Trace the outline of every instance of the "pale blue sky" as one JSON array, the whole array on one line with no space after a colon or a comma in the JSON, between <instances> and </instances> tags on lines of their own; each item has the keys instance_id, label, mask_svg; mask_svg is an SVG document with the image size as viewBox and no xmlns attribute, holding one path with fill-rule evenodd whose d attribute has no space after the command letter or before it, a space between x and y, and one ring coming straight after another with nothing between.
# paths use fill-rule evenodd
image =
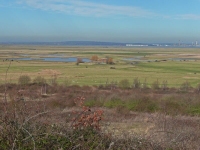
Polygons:
<instances>
[{"instance_id":1,"label":"pale blue sky","mask_svg":"<svg viewBox=\"0 0 200 150\"><path fill-rule=\"evenodd\" d=\"M172 42L176 43L180 40L184 42L200 41L200 0L97 0L20 0L0 0L0 42L20 42L67 41L81 40L82 41L101 41L124 42L146 42L150 43L165 42Z\"/></svg>"}]
</instances>

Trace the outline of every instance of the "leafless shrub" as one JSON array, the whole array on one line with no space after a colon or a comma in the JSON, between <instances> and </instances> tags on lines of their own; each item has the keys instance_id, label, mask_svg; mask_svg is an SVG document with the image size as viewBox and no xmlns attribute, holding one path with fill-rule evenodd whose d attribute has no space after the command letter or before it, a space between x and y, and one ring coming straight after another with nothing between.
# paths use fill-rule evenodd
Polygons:
<instances>
[{"instance_id":1,"label":"leafless shrub","mask_svg":"<svg viewBox=\"0 0 200 150\"><path fill-rule=\"evenodd\" d=\"M200 83L198 83L196 87L197 91L200 92Z\"/></svg>"},{"instance_id":2,"label":"leafless shrub","mask_svg":"<svg viewBox=\"0 0 200 150\"><path fill-rule=\"evenodd\" d=\"M188 91L189 89L190 87L191 89L191 86L189 82L187 81L186 81L182 83L180 87L181 90Z\"/></svg>"},{"instance_id":3,"label":"leafless shrub","mask_svg":"<svg viewBox=\"0 0 200 150\"><path fill-rule=\"evenodd\" d=\"M168 88L167 85L167 80L164 80L162 83L161 87L164 91L165 90Z\"/></svg>"},{"instance_id":4,"label":"leafless shrub","mask_svg":"<svg viewBox=\"0 0 200 150\"><path fill-rule=\"evenodd\" d=\"M151 86L151 88L155 90L155 89L159 89L160 88L159 81L157 80L153 82Z\"/></svg>"},{"instance_id":5,"label":"leafless shrub","mask_svg":"<svg viewBox=\"0 0 200 150\"><path fill-rule=\"evenodd\" d=\"M58 75L57 74L53 74L51 77L51 79L49 81L51 85L57 85L57 81Z\"/></svg>"},{"instance_id":6,"label":"leafless shrub","mask_svg":"<svg viewBox=\"0 0 200 150\"><path fill-rule=\"evenodd\" d=\"M142 86L143 89L147 89L148 87L146 77L145 79L141 86Z\"/></svg>"},{"instance_id":7,"label":"leafless shrub","mask_svg":"<svg viewBox=\"0 0 200 150\"><path fill-rule=\"evenodd\" d=\"M39 84L42 85L46 83L46 79L44 77L38 76L33 79L33 83Z\"/></svg>"},{"instance_id":8,"label":"leafless shrub","mask_svg":"<svg viewBox=\"0 0 200 150\"><path fill-rule=\"evenodd\" d=\"M133 82L133 88L140 88L141 84L139 79L137 78L135 78Z\"/></svg>"},{"instance_id":9,"label":"leafless shrub","mask_svg":"<svg viewBox=\"0 0 200 150\"><path fill-rule=\"evenodd\" d=\"M30 83L31 81L31 80L30 76L26 75L21 75L18 80L18 83L21 85L26 85Z\"/></svg>"},{"instance_id":10,"label":"leafless shrub","mask_svg":"<svg viewBox=\"0 0 200 150\"><path fill-rule=\"evenodd\" d=\"M79 65L79 63L83 63L83 62L82 58L77 58L76 65Z\"/></svg>"}]
</instances>

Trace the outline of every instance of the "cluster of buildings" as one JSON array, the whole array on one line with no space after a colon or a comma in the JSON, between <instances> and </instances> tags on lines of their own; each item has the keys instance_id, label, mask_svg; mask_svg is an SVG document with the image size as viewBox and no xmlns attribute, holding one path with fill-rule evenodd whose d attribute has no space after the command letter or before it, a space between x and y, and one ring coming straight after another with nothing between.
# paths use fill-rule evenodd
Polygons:
<instances>
[{"instance_id":1,"label":"cluster of buildings","mask_svg":"<svg viewBox=\"0 0 200 150\"><path fill-rule=\"evenodd\" d=\"M124 46L129 47L200 47L200 45L197 40L195 42L189 43L191 42L185 43L187 42L183 42L180 40L179 39L178 43L167 43L153 44L147 44L139 43L135 44L137 43L133 44L127 44Z\"/></svg>"},{"instance_id":2,"label":"cluster of buildings","mask_svg":"<svg viewBox=\"0 0 200 150\"><path fill-rule=\"evenodd\" d=\"M198 41L194 41L196 42L192 42L192 46L198 46Z\"/></svg>"}]
</instances>

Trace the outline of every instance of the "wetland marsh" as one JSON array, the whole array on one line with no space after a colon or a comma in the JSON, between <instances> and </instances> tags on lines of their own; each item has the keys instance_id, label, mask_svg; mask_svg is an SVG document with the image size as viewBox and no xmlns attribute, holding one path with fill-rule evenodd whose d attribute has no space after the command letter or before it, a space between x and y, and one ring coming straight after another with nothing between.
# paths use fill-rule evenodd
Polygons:
<instances>
[{"instance_id":1,"label":"wetland marsh","mask_svg":"<svg viewBox=\"0 0 200 150\"><path fill-rule=\"evenodd\" d=\"M140 82L146 81L149 86L156 80L162 81L167 80L169 87L179 87L183 82L188 81L194 88L200 81L200 49L198 48L141 48L113 47L72 47L58 46L60 47L52 46L10 46L2 45L0 48L0 76L1 74L0 82L3 83L5 78L5 74L10 62L9 60L12 60L7 76L10 82L16 83L20 75L29 75L32 79L37 76L42 76L47 79L53 78L51 77L55 75L57 76L57 81L60 85L67 80L71 82L71 84L84 85L104 85L107 81L112 82L119 82L120 80L127 79L132 83L134 78L139 78ZM91 57L95 55L100 59L109 57L113 58L114 64L104 64L90 61ZM82 58L84 63L76 64L77 58ZM113 67L116 69L111 69Z\"/></svg>"}]
</instances>

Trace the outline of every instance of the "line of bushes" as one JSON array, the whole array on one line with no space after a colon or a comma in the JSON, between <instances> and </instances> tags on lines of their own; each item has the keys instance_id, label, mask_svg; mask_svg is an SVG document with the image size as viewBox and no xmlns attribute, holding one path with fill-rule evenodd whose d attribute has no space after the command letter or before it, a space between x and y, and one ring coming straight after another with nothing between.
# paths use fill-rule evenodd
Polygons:
<instances>
[{"instance_id":1,"label":"line of bushes","mask_svg":"<svg viewBox=\"0 0 200 150\"><path fill-rule=\"evenodd\" d=\"M119 88L113 89L104 87L103 89L109 89L110 93L106 95L106 92L101 92L103 88L96 87L95 92L91 92L93 87L66 86L54 84L50 86L51 85L41 85L45 79L41 77L37 77L37 83L35 86L31 85L17 86L19 85L11 85L7 87L11 89L8 89L7 93L10 99L17 96L21 98L18 99L24 99L25 96L32 100L36 99L40 99L44 97L44 94L56 94L60 97L55 101L51 102L52 107L59 107L61 108L74 106L72 99L78 94L83 94L87 98L86 105L92 107L97 107L116 108L116 111L120 113L129 113L130 111L145 112L160 112L173 115L179 114L190 115L200 115L200 109L199 92L195 93L191 92L183 92L179 90L170 89L164 90L150 89L142 90L139 88L133 88L128 90L123 88ZM1 93L4 93L4 87L2 84ZM135 82L136 87L140 87L139 86L138 82ZM20 91L20 89L26 90L19 93L15 93ZM27 76L23 76L24 79L28 78ZM188 83L185 84L188 86ZM157 80L155 84L157 84ZM121 91L119 94L119 90Z\"/></svg>"},{"instance_id":2,"label":"line of bushes","mask_svg":"<svg viewBox=\"0 0 200 150\"><path fill-rule=\"evenodd\" d=\"M148 86L146 78L143 82L140 81L138 77L137 77L135 78L134 78L132 83L127 79L120 80L119 82L115 81L110 82L110 84L107 80L106 83L103 85L99 85L99 88L102 89L108 88L112 89L116 88L127 89L135 88L136 89L149 89L157 90L162 89L160 90L165 90L169 89L167 80L165 80L161 82L158 79L150 84L150 86ZM52 76L52 78L47 81L44 77L40 76L35 77L32 81L29 75L21 75L18 79L18 84L23 85L27 85L31 83L42 84L43 84L47 83L53 85L57 84L57 76ZM187 80L181 84L179 88L179 90L184 91L188 91L193 88L190 83ZM69 86L72 83L68 80L63 81L63 85ZM200 82L196 87L196 91L200 92Z\"/></svg>"}]
</instances>

